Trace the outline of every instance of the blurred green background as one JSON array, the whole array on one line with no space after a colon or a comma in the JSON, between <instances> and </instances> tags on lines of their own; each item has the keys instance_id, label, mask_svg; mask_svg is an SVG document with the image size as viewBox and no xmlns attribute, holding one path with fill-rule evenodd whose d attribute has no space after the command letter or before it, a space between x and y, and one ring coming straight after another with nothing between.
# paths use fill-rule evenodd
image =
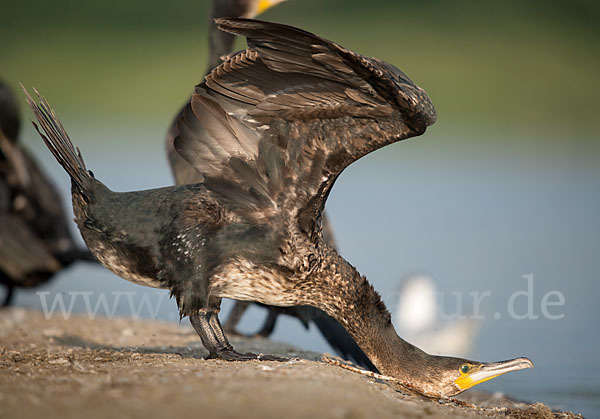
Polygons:
<instances>
[{"instance_id":1,"label":"blurred green background","mask_svg":"<svg viewBox=\"0 0 600 419\"><path fill-rule=\"evenodd\" d=\"M428 91L440 115L436 129L462 130L480 128L506 132L505 141L510 142L510 132L533 132L538 140L547 133L557 147L565 147L564 139L588 148L595 137L579 134L593 132L599 108L600 93L599 74L600 6L592 0L468 1L441 1L414 2L390 0L353 1L335 0L292 0L268 11L262 18L288 23L312 31L366 55L379 57L393 63ZM35 86L48 97L61 114L81 118L117 122L164 121L164 125L204 72L209 1L158 2L135 0L124 2L113 0L79 2L67 0L48 1L5 2L0 15L0 75L12 83L21 82L28 86Z\"/></svg>"},{"instance_id":2,"label":"blurred green background","mask_svg":"<svg viewBox=\"0 0 600 419\"><path fill-rule=\"evenodd\" d=\"M288 0L260 17L301 27L365 55L378 57L394 64L428 92L438 112L438 122L422 137L382 149L347 168L336 183L327 205L341 253L372 281L392 311L396 304L399 279L412 271L432 273L444 295L491 290L493 294L472 358L492 361L526 354L536 362L536 370L498 378L481 386L491 391L502 390L520 399L539 400L594 416L600 415L600 337L596 320L600 317L600 140L596 129L600 107L600 5L592 0L408 1ZM98 178L117 191L168 185L171 181L163 151L164 132L205 71L210 2L178 1L173 2L40 0L4 3L0 15L0 76L16 87L18 82L38 88L50 101ZM563 320L520 321L506 317L504 309L510 294L525 287L522 276L532 273L536 279L536 311L542 294L556 290L565 295ZM128 283L99 268L77 267L62 274L46 288L57 295L74 290L111 291L121 289L153 292ZM319 351L330 350L316 331L308 335L296 321L282 319L273 337ZM66 175L50 156L28 123L23 138L68 197ZM40 307L36 290L18 294L17 305ZM165 319L179 319L173 301L159 316ZM263 312L248 319L248 331L257 329ZM491 315L494 310L504 315L499 322ZM20 100L27 119L32 117Z\"/></svg>"}]
</instances>

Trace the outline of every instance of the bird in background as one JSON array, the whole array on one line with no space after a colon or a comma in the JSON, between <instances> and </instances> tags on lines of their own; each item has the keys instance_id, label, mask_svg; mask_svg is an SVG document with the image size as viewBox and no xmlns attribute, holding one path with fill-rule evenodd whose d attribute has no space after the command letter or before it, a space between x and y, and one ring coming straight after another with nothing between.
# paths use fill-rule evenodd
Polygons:
<instances>
[{"instance_id":1,"label":"bird in background","mask_svg":"<svg viewBox=\"0 0 600 419\"><path fill-rule=\"evenodd\" d=\"M408 341L431 354L443 354L455 356L467 356L472 350L480 324L477 320L469 317L450 319L444 322L438 322L438 302L436 285L431 277L423 274L409 275L402 282L399 289L397 305L394 311L393 322L400 334Z\"/></svg>"},{"instance_id":2,"label":"bird in background","mask_svg":"<svg viewBox=\"0 0 600 419\"><path fill-rule=\"evenodd\" d=\"M27 100L36 117L43 141L71 178L73 206L77 224L88 247L101 262L118 275L133 282L171 290L182 316L188 316L210 357L235 361L278 358L238 352L232 347L222 329L218 316L222 297L285 307L307 305L319 308L342 324L380 373L392 377L405 388L436 399L450 397L477 384L510 371L534 367L526 357L491 363L429 354L400 338L392 325L390 313L373 286L322 237L321 216L328 195L336 179L348 165L375 150L398 141L423 134L437 117L428 95L397 68L381 60L366 57L306 31L282 24L237 18L217 19L218 28L247 38L248 49L230 56L199 84L177 122L176 151L203 175L203 182L135 192L114 193L92 175L48 103L41 97L39 105L26 92Z\"/></svg>"},{"instance_id":3,"label":"bird in background","mask_svg":"<svg viewBox=\"0 0 600 419\"><path fill-rule=\"evenodd\" d=\"M0 81L0 282L7 290L0 307L9 306L12 300L15 288L28 288L37 286L51 279L56 273L77 261L95 261L90 252L76 244L69 230L70 223L61 203L61 199L55 187L30 154L19 142L20 120L18 105L12 90L6 83Z\"/></svg>"},{"instance_id":4,"label":"bird in background","mask_svg":"<svg viewBox=\"0 0 600 419\"><path fill-rule=\"evenodd\" d=\"M321 310L313 307L303 306L280 307L245 301L235 301L223 327L226 333L230 335L241 335L237 327L243 316L251 304L257 304L267 310L267 316L262 325L254 336L268 338L275 329L278 317L282 314L297 318L306 329L313 323L332 348L342 357L350 360L362 367L376 372L377 370L343 327L336 321ZM211 19L209 23L209 63L205 74L209 74L216 67L233 51L235 36L231 33L219 30L213 20L224 17L232 17L251 18L286 0L214 0L212 6ZM169 163L175 180L177 184L188 184L203 182L203 175L184 159L174 148L174 140L177 133L176 124L186 107L182 107L175 117L167 133L165 144ZM323 213L323 229L325 240L331 245L335 247L335 241L332 229L325 213Z\"/></svg>"},{"instance_id":5,"label":"bird in background","mask_svg":"<svg viewBox=\"0 0 600 419\"><path fill-rule=\"evenodd\" d=\"M209 74L211 70L219 65L226 56L232 52L235 39L233 34L219 30L213 19L229 17L252 18L287 0L212 0L211 17L208 23L208 41L209 45L208 54L208 64L204 74ZM168 161L175 180L177 184L187 184L196 183L202 180L202 175L175 151L173 144L176 134L176 121L181 115L185 107L185 103L176 115L167 133L165 143Z\"/></svg>"}]
</instances>

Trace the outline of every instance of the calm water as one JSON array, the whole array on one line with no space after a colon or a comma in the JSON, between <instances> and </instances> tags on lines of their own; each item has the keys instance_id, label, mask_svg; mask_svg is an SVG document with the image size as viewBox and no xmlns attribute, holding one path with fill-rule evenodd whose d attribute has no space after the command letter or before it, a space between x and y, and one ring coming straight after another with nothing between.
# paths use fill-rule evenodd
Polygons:
<instances>
[{"instance_id":1,"label":"calm water","mask_svg":"<svg viewBox=\"0 0 600 419\"><path fill-rule=\"evenodd\" d=\"M338 181L327 204L341 253L372 281L392 310L401 278L416 271L433 275L442 294L443 309L446 314L472 311L474 304L468 293L490 293L480 304L480 313L484 318L471 358L481 360L499 360L525 355L533 360L537 368L506 375L479 386L490 391L501 391L520 399L541 401L556 407L582 413L588 417L600 417L600 336L598 328L600 288L600 174L598 146L576 151L574 147L516 149L505 146L501 138L478 145L477 141L454 143L437 130L422 140L405 142L380 151L351 166ZM99 178L116 191L169 185L170 175L162 153L162 140L155 130L142 143L143 133L129 131L128 141L112 142L122 130L109 131L98 127L91 136L83 127L70 128L71 137L80 144L87 164ZM102 268L78 265L39 291L48 291L47 302L62 293L65 303L74 302L73 311L86 311L83 294L73 297L72 291L89 292L93 308L104 291L110 308L117 298L115 292L129 292L136 309L148 298L138 315L178 321L176 306L166 293L129 284ZM316 330L305 331L298 321L281 318L273 338L318 351L331 351ZM63 189L67 201L67 179L29 130L25 140ZM243 320L242 330L255 331L264 316L260 308L253 308ZM40 297L34 291L17 293L16 305L42 308ZM127 295L122 293L114 308L117 315L132 315ZM564 304L547 307L547 314L563 317L549 320L542 310L543 297L550 292L556 293L546 298L551 302L564 296ZM531 294L514 297L512 307L509 303L514 292L529 290L526 275L533 275ZM531 318L515 319L510 308L519 316L531 312Z\"/></svg>"}]
</instances>

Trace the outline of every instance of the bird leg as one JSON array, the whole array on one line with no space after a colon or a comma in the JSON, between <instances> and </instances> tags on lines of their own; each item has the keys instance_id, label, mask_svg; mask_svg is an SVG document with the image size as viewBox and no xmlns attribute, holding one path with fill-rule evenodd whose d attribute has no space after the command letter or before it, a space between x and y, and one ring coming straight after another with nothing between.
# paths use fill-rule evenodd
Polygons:
<instances>
[{"instance_id":1,"label":"bird leg","mask_svg":"<svg viewBox=\"0 0 600 419\"><path fill-rule=\"evenodd\" d=\"M256 335L264 338L268 338L273 332L275 327L277 318L279 313L273 308L268 308L268 315L261 329Z\"/></svg>"},{"instance_id":2,"label":"bird leg","mask_svg":"<svg viewBox=\"0 0 600 419\"><path fill-rule=\"evenodd\" d=\"M223 327L226 333L232 335L241 335L237 330L237 326L241 319L241 318L249 306L251 302L243 301L236 301Z\"/></svg>"},{"instance_id":3,"label":"bird leg","mask_svg":"<svg viewBox=\"0 0 600 419\"><path fill-rule=\"evenodd\" d=\"M248 308L251 302L243 301L236 301L223 327L224 330L227 334L232 335L250 337L257 337L268 338L273 333L279 312L271 307L266 306L268 311L268 315L261 329L255 334L251 334L247 335L238 331L237 326L241 319L241 318Z\"/></svg>"},{"instance_id":4,"label":"bird leg","mask_svg":"<svg viewBox=\"0 0 600 419\"><path fill-rule=\"evenodd\" d=\"M229 361L266 360L271 361L286 361L288 359L267 355L248 353L240 353L234 350L228 341L221 327L218 317L218 309L203 309L197 313L189 316L191 324L198 334L204 346L209 352L208 360L216 358Z\"/></svg>"},{"instance_id":5,"label":"bird leg","mask_svg":"<svg viewBox=\"0 0 600 419\"><path fill-rule=\"evenodd\" d=\"M198 334L204 346L209 352L208 358L221 358L227 360L244 360L253 359L235 351L226 338L220 327L214 330L215 321L211 319L216 317L218 322L217 309L204 309L195 314L190 316L190 322L195 330Z\"/></svg>"},{"instance_id":6,"label":"bird leg","mask_svg":"<svg viewBox=\"0 0 600 419\"><path fill-rule=\"evenodd\" d=\"M0 308L8 307L11 303L12 299L14 295L14 287L10 285L7 285L7 291L4 300L2 304L0 304Z\"/></svg>"}]
</instances>

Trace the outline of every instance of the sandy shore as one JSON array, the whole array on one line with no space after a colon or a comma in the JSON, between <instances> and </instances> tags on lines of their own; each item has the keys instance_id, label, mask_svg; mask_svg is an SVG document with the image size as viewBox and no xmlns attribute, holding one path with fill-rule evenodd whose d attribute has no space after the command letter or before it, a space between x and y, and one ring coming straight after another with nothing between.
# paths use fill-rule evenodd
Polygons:
<instances>
[{"instance_id":1,"label":"sandy shore","mask_svg":"<svg viewBox=\"0 0 600 419\"><path fill-rule=\"evenodd\" d=\"M403 394L388 384L321 362L321 354L302 351L287 345L263 339L231 339L237 350L284 355L300 359L283 362L229 362L202 359L207 354L186 319L181 326L169 323L127 319L91 319L76 315L65 321L60 315L47 320L40 312L21 309L0 310L0 418L105 418L193 417L204 418L377 418L504 417L529 418L578 417L569 413L553 412L542 404L531 405L495 398L484 393L465 393L463 399L475 403L478 407L462 406L456 403L444 403Z\"/></svg>"}]
</instances>

